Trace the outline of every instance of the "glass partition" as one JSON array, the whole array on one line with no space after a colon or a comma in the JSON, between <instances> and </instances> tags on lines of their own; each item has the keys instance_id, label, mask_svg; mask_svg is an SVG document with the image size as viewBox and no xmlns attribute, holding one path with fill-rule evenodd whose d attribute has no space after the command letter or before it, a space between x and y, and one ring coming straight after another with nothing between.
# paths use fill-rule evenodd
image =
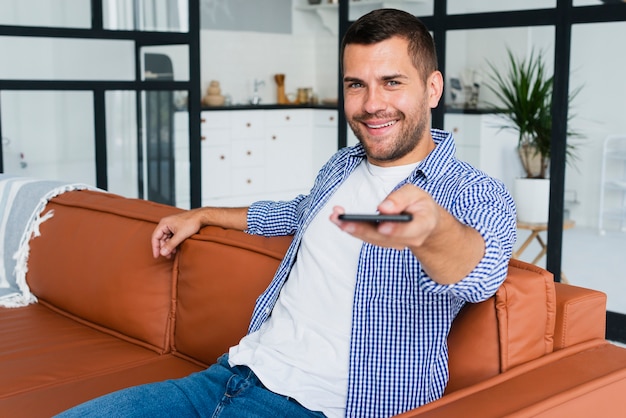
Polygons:
<instances>
[{"instance_id":1,"label":"glass partition","mask_svg":"<svg viewBox=\"0 0 626 418\"><path fill-rule=\"evenodd\" d=\"M189 81L189 45L164 45L162 46L141 47L142 76L142 80L155 81Z\"/></svg>"},{"instance_id":2,"label":"glass partition","mask_svg":"<svg viewBox=\"0 0 626 418\"><path fill-rule=\"evenodd\" d=\"M504 182L509 189L513 190L515 179L523 174L516 150L517 144L517 133L499 128L503 123L499 116L489 112L488 108L500 104L495 94L486 87L492 73L489 62L497 69L506 71L507 59L507 49L516 56L522 58L526 57L534 50L543 52L546 59L546 69L550 75L553 71L554 41L554 28L546 26L541 27L529 27L448 31L447 35L445 87L446 113L444 119L444 128L454 134L457 147L457 157L470 163Z\"/></svg>"},{"instance_id":3,"label":"glass partition","mask_svg":"<svg viewBox=\"0 0 626 418\"><path fill-rule=\"evenodd\" d=\"M86 183L92 185L96 185L93 96L91 92L73 91L1 91L0 98L4 173L14 175Z\"/></svg>"},{"instance_id":4,"label":"glass partition","mask_svg":"<svg viewBox=\"0 0 626 418\"><path fill-rule=\"evenodd\" d=\"M137 112L136 91L107 91L105 95L106 117L107 173L108 191L128 197L136 198L140 197L138 177L139 167L139 154L137 134Z\"/></svg>"},{"instance_id":5,"label":"glass partition","mask_svg":"<svg viewBox=\"0 0 626 418\"><path fill-rule=\"evenodd\" d=\"M125 40L71 39L65 38L5 36L0 36L0 54L3 63L11 65L0 65L0 79L61 80L134 80L134 42Z\"/></svg>"},{"instance_id":6,"label":"glass partition","mask_svg":"<svg viewBox=\"0 0 626 418\"><path fill-rule=\"evenodd\" d=\"M571 284L602 290L608 295L607 310L626 314L626 283L622 278L626 263L623 254L626 247L626 121L625 114L626 80L623 75L626 64L626 55L615 53L615 39L626 39L626 22L579 24L572 27L572 53L570 79L570 89L582 87L571 111L574 116L570 123L571 129L583 133L584 139L577 141L576 158L568 161L566 172L565 197L566 216L575 221L575 226L563 232L563 256L562 269Z\"/></svg>"},{"instance_id":7,"label":"glass partition","mask_svg":"<svg viewBox=\"0 0 626 418\"><path fill-rule=\"evenodd\" d=\"M385 7L393 8L406 11L417 16L432 16L434 11L433 8L434 0L394 0L378 2L353 0L349 2L349 20L353 21L373 10Z\"/></svg>"},{"instance_id":8,"label":"glass partition","mask_svg":"<svg viewBox=\"0 0 626 418\"><path fill-rule=\"evenodd\" d=\"M189 136L188 115L185 91L145 91L141 93L141 117L139 121L142 128L138 130L136 93L132 91L108 91L106 95L107 164L108 190L128 197L137 197L185 208L190 208L189 153ZM141 136L137 137L137 132L142 132Z\"/></svg>"},{"instance_id":9,"label":"glass partition","mask_svg":"<svg viewBox=\"0 0 626 418\"><path fill-rule=\"evenodd\" d=\"M0 25L23 26L53 27L82 29L91 27L91 2L83 0L28 0L10 1L4 0L0 2Z\"/></svg>"},{"instance_id":10,"label":"glass partition","mask_svg":"<svg viewBox=\"0 0 626 418\"><path fill-rule=\"evenodd\" d=\"M189 13L187 0L103 0L103 25L105 29L114 30L132 30L147 31L170 32L179 32L183 33L189 31Z\"/></svg>"},{"instance_id":11,"label":"glass partition","mask_svg":"<svg viewBox=\"0 0 626 418\"><path fill-rule=\"evenodd\" d=\"M490 0L475 0L471 1L463 0L448 0L448 14L456 14L477 13L510 11L521 10L539 9L556 8L556 0L516 0L500 1L498 2Z\"/></svg>"},{"instance_id":12,"label":"glass partition","mask_svg":"<svg viewBox=\"0 0 626 418\"><path fill-rule=\"evenodd\" d=\"M614 2L612 3L618 2L617 0L613 0L613 1L609 0L605 1L599 0L573 0L573 5L576 6L591 6L604 4Z\"/></svg>"}]
</instances>

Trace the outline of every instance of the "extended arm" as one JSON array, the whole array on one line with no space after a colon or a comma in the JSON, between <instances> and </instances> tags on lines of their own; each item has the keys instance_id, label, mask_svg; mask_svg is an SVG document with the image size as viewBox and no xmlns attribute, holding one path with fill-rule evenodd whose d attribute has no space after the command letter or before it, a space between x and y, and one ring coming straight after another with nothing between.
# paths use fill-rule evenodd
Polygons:
<instances>
[{"instance_id":1,"label":"extended arm","mask_svg":"<svg viewBox=\"0 0 626 418\"><path fill-rule=\"evenodd\" d=\"M336 207L330 218L345 231L358 238L376 245L401 249L408 247L420 261L421 265L431 279L441 284L450 284L458 282L470 273L480 262L485 252L485 243L479 232L473 228L463 224L442 207L436 203L428 193L413 185L406 185L391 194L379 205L378 210L382 213L410 212L413 216L413 220L406 224L387 222L376 225L362 223L342 222L337 219L339 213L343 212L342 208Z\"/></svg>"}]
</instances>

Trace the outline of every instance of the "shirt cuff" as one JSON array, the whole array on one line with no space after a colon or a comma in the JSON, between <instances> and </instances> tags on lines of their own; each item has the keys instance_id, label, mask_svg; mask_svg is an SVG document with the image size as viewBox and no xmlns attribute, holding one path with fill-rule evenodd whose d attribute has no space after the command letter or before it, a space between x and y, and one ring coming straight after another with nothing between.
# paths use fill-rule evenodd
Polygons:
<instances>
[{"instance_id":1,"label":"shirt cuff","mask_svg":"<svg viewBox=\"0 0 626 418\"><path fill-rule=\"evenodd\" d=\"M510 245L506 245L492 232L481 226L473 226L483 238L485 242L485 253L483 257L472 271L464 278L458 282L446 285L438 283L431 279L423 269L420 272L421 277L420 284L426 290L435 293L450 293L459 298L468 302L476 303L487 299L494 294L505 279L508 271L508 263L510 259L512 250Z\"/></svg>"}]
</instances>

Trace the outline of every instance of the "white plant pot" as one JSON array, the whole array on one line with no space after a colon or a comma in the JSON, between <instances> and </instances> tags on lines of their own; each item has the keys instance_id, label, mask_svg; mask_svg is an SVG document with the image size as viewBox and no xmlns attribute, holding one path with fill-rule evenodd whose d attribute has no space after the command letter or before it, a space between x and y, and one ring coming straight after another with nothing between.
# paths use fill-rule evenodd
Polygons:
<instances>
[{"instance_id":1,"label":"white plant pot","mask_svg":"<svg viewBox=\"0 0 626 418\"><path fill-rule=\"evenodd\" d=\"M519 178L515 180L513 192L517 210L517 218L519 222L536 223L548 223L550 184L550 179L537 179Z\"/></svg>"}]
</instances>

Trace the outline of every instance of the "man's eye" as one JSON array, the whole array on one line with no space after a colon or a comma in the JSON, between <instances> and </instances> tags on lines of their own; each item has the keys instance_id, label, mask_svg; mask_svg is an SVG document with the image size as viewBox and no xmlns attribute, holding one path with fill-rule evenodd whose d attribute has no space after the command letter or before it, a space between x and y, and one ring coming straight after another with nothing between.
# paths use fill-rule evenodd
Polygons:
<instances>
[{"instance_id":1,"label":"man's eye","mask_svg":"<svg viewBox=\"0 0 626 418\"><path fill-rule=\"evenodd\" d=\"M362 86L362 84L357 82L353 82L348 85L348 87L352 89L361 88Z\"/></svg>"},{"instance_id":2,"label":"man's eye","mask_svg":"<svg viewBox=\"0 0 626 418\"><path fill-rule=\"evenodd\" d=\"M398 81L394 80L390 80L386 83L391 86L396 86L400 84Z\"/></svg>"}]
</instances>

